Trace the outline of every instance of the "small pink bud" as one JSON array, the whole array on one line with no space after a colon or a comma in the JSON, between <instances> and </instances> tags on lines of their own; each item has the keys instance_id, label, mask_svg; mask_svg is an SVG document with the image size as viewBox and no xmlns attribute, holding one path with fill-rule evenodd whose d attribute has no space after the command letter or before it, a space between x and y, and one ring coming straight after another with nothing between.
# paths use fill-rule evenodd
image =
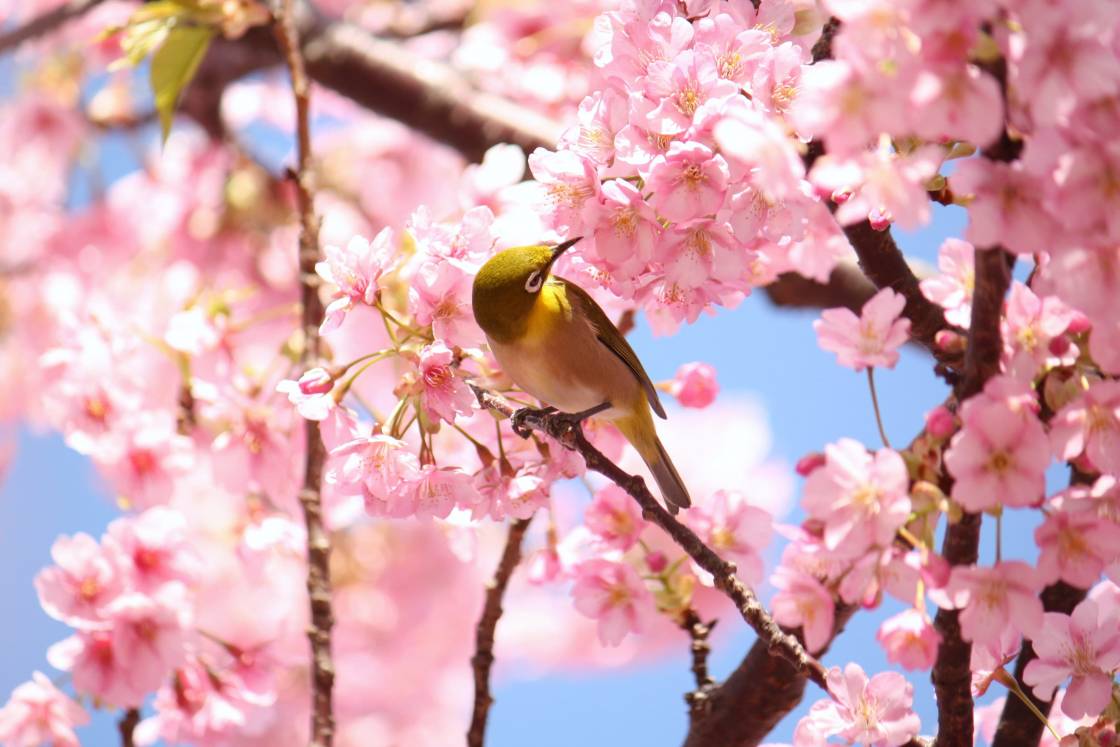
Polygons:
<instances>
[{"instance_id":1,"label":"small pink bud","mask_svg":"<svg viewBox=\"0 0 1120 747\"><path fill-rule=\"evenodd\" d=\"M951 330L941 330L935 334L935 344L939 350L948 353L959 353L964 352L967 342L965 337Z\"/></svg>"},{"instance_id":2,"label":"small pink bud","mask_svg":"<svg viewBox=\"0 0 1120 747\"><path fill-rule=\"evenodd\" d=\"M955 431L955 420L953 415L945 406L941 405L934 408L926 414L926 429L928 433L936 438L941 439L948 438Z\"/></svg>"},{"instance_id":3,"label":"small pink bud","mask_svg":"<svg viewBox=\"0 0 1120 747\"><path fill-rule=\"evenodd\" d=\"M1063 335L1051 339L1048 347L1051 354L1060 357L1065 355L1069 350L1072 344L1068 338Z\"/></svg>"},{"instance_id":4,"label":"small pink bud","mask_svg":"<svg viewBox=\"0 0 1120 747\"><path fill-rule=\"evenodd\" d=\"M893 217L889 211L883 208L877 208L868 215L868 219L873 230L880 231L886 230L890 227Z\"/></svg>"},{"instance_id":5,"label":"small pink bud","mask_svg":"<svg viewBox=\"0 0 1120 747\"><path fill-rule=\"evenodd\" d=\"M719 390L715 369L710 365L699 362L692 362L680 366L674 379L670 384L670 391L684 407L705 408L713 402Z\"/></svg>"},{"instance_id":6,"label":"small pink bud","mask_svg":"<svg viewBox=\"0 0 1120 747\"><path fill-rule=\"evenodd\" d=\"M837 205L841 205L848 201L854 194L853 190L849 187L841 187L843 188L838 188L831 193L830 199Z\"/></svg>"},{"instance_id":7,"label":"small pink bud","mask_svg":"<svg viewBox=\"0 0 1120 747\"><path fill-rule=\"evenodd\" d=\"M653 551L647 554L646 559L647 565L652 573L661 573L668 567L668 560L665 554L659 551Z\"/></svg>"},{"instance_id":8,"label":"small pink bud","mask_svg":"<svg viewBox=\"0 0 1120 747\"><path fill-rule=\"evenodd\" d=\"M797 474L803 477L807 477L814 471L825 464L826 459L824 454L819 452L813 452L802 457L797 463L795 467Z\"/></svg>"},{"instance_id":9,"label":"small pink bud","mask_svg":"<svg viewBox=\"0 0 1120 747\"><path fill-rule=\"evenodd\" d=\"M307 370L298 381L299 390L302 394L307 395L324 394L332 390L334 383L334 378L328 371L320 367Z\"/></svg>"}]
</instances>

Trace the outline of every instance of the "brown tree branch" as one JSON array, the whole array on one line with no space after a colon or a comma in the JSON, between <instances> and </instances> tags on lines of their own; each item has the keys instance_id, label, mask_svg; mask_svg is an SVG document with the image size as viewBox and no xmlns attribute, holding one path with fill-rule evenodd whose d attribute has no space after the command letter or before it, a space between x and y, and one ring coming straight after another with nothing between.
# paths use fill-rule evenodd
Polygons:
<instances>
[{"instance_id":1,"label":"brown tree branch","mask_svg":"<svg viewBox=\"0 0 1120 747\"><path fill-rule=\"evenodd\" d=\"M708 639L718 620L704 623L693 608L686 607L678 626L690 636L691 670L694 676L696 685L695 689L686 693L684 697L690 709L690 719L694 722L704 718L710 711L710 694L716 687L716 683L709 673L707 661L711 649Z\"/></svg>"},{"instance_id":2,"label":"brown tree branch","mask_svg":"<svg viewBox=\"0 0 1120 747\"><path fill-rule=\"evenodd\" d=\"M827 283L821 283L794 272L783 273L775 281L764 288L769 299L775 306L793 308L825 308L840 307L847 308L858 314L866 302L879 290L853 262L841 261L832 271Z\"/></svg>"},{"instance_id":3,"label":"brown tree branch","mask_svg":"<svg viewBox=\"0 0 1120 747\"><path fill-rule=\"evenodd\" d=\"M709 693L708 713L701 719L692 719L684 747L754 747L763 741L775 726L801 702L807 680L806 675L786 659L773 656L766 642L760 637L752 646L747 655L728 679ZM858 607L840 604L836 607L831 641L839 635ZM801 630L789 631L802 641Z\"/></svg>"},{"instance_id":4,"label":"brown tree branch","mask_svg":"<svg viewBox=\"0 0 1120 747\"><path fill-rule=\"evenodd\" d=\"M309 638L311 653L311 676L312 698L310 744L314 747L330 747L333 741L334 723L332 699L335 672L331 653L331 630L333 626L330 569L330 540L322 521L321 489L325 450L316 421L308 420L304 422L307 451L303 482L299 497L306 525L308 558L307 587L310 610ZM300 223L299 248L301 319L304 335L301 365L305 371L318 364L320 356L319 328L323 319L324 311L315 280L315 265L321 258L319 243L319 223L314 211L311 183L310 93L294 17L294 0L274 0L274 30L288 67L295 104L298 164L292 176L295 183Z\"/></svg>"},{"instance_id":5,"label":"brown tree branch","mask_svg":"<svg viewBox=\"0 0 1120 747\"><path fill-rule=\"evenodd\" d=\"M309 72L316 81L335 90L371 110L397 120L422 133L459 151L468 161L480 161L488 148L499 143L514 143L529 152L538 147L554 147L562 131L560 126L550 118L498 96L475 90L470 82L449 66L416 56L395 43L378 39L358 27L344 23L317 24L304 45Z\"/></svg>"},{"instance_id":6,"label":"brown tree branch","mask_svg":"<svg viewBox=\"0 0 1120 747\"><path fill-rule=\"evenodd\" d=\"M502 604L503 596L514 570L520 561L523 538L532 519L519 519L511 523L501 558L492 580L488 583L482 615L476 627L476 651L471 660L475 690L471 722L466 737L467 747L482 747L485 741L485 733L489 710L494 701L490 691L489 676L494 661L493 648L496 626L503 612Z\"/></svg>"},{"instance_id":7,"label":"brown tree branch","mask_svg":"<svg viewBox=\"0 0 1120 747\"><path fill-rule=\"evenodd\" d=\"M141 715L138 708L130 708L123 712L118 723L118 731L120 735L121 747L134 747L134 732L141 719Z\"/></svg>"},{"instance_id":8,"label":"brown tree branch","mask_svg":"<svg viewBox=\"0 0 1120 747\"><path fill-rule=\"evenodd\" d=\"M999 371L1002 343L1000 325L1004 296L1010 284L1010 269L1005 251L997 248L975 250L976 278L968 344L965 355L963 376L957 388L958 400L963 401L980 392L988 379ZM943 608L936 613L934 625L942 639L932 673L938 704L938 747L970 747L973 742L973 704L970 667L971 644L962 640L959 622L959 611ZM942 547L942 555L953 566L974 564L977 560L981 519L979 514L966 513L957 523L948 525Z\"/></svg>"},{"instance_id":9,"label":"brown tree branch","mask_svg":"<svg viewBox=\"0 0 1120 747\"><path fill-rule=\"evenodd\" d=\"M975 284L970 326L962 376L955 389L958 401L962 402L981 392L988 379L999 373L1002 350L1001 320L1005 295L1010 285L1015 258L999 245L975 250ZM932 673L938 700L938 747L970 747L973 742L973 703L969 670L971 646L961 639L957 610L940 609L935 618L935 626L942 638ZM961 521L947 528L943 548L943 556L952 565L976 563L979 539L980 515L965 514ZM983 149L982 156L991 161L1009 162L1017 158L1021 150L1021 143L1013 141L1005 126L997 140ZM1006 62L1000 59L984 68L999 84L1006 114Z\"/></svg>"},{"instance_id":10,"label":"brown tree branch","mask_svg":"<svg viewBox=\"0 0 1120 747\"><path fill-rule=\"evenodd\" d=\"M935 690L938 709L938 747L970 747L973 743L973 706L970 663L971 643L962 640L959 622L959 610L938 609L933 625L941 637L936 660L931 675ZM942 554L951 565L968 565L977 562L981 521L979 514L965 513L958 522L948 527L942 546Z\"/></svg>"},{"instance_id":11,"label":"brown tree branch","mask_svg":"<svg viewBox=\"0 0 1120 747\"><path fill-rule=\"evenodd\" d=\"M999 246L975 249L975 289L963 373L956 389L958 400L962 402L981 392L988 379L999 373L1002 350L1001 320L1005 295L1010 285L1014 257ZM940 609L935 618L935 627L942 637L932 674L938 701L938 747L969 747L973 742L973 701L971 692L970 661L971 645L961 639L958 610ZM947 528L942 553L951 566L976 563L981 519L979 514L965 514L961 521ZM984 157L990 160L1008 161L1018 157L1019 149L1010 138L1005 128L996 142L984 149ZM1005 66L1001 61L993 72L999 82L1006 100Z\"/></svg>"},{"instance_id":12,"label":"brown tree branch","mask_svg":"<svg viewBox=\"0 0 1120 747\"><path fill-rule=\"evenodd\" d=\"M545 414L531 412L520 420L526 428L550 435L566 448L580 453L589 469L605 476L632 496L642 509L644 518L662 529L702 568L713 576L715 586L733 602L741 615L766 644L770 655L784 657L820 687L825 688L825 670L818 660L811 656L794 636L782 630L761 604L752 590L738 578L735 564L722 558L699 538L694 532L671 515L654 497L641 477L628 474L606 457L588 441L578 426L573 426L569 418L561 414ZM516 409L503 398L471 385L482 406L506 417L512 417Z\"/></svg>"},{"instance_id":13,"label":"brown tree branch","mask_svg":"<svg viewBox=\"0 0 1120 747\"><path fill-rule=\"evenodd\" d=\"M25 23L7 32L0 35L0 54L17 47L25 42L35 39L55 30L69 21L79 17L103 2L103 0L72 0L66 3L32 18Z\"/></svg>"}]
</instances>

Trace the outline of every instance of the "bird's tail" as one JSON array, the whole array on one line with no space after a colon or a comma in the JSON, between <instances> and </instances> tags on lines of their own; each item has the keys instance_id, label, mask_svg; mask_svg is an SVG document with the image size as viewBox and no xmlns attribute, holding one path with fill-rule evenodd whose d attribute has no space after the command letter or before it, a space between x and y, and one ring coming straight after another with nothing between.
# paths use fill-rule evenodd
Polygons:
<instances>
[{"instance_id":1,"label":"bird's tail","mask_svg":"<svg viewBox=\"0 0 1120 747\"><path fill-rule=\"evenodd\" d=\"M630 443L634 446L654 477L670 512L676 514L680 508L690 508L691 502L687 488L658 437L648 409L642 408L637 414L618 419L615 424Z\"/></svg>"}]
</instances>

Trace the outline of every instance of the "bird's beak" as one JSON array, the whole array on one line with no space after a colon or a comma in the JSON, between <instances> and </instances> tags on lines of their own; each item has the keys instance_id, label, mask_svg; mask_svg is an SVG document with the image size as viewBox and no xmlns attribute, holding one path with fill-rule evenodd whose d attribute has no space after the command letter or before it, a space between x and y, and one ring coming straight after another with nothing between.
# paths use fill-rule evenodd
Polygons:
<instances>
[{"instance_id":1,"label":"bird's beak","mask_svg":"<svg viewBox=\"0 0 1120 747\"><path fill-rule=\"evenodd\" d=\"M580 241L583 237L579 236L565 241L553 248L552 259L553 263L563 253L568 249Z\"/></svg>"}]
</instances>

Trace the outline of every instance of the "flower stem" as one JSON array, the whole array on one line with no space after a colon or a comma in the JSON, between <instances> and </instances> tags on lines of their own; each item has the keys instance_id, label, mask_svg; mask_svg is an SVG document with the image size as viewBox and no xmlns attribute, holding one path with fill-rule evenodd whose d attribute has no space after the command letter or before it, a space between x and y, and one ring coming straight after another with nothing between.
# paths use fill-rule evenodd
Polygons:
<instances>
[{"instance_id":1,"label":"flower stem","mask_svg":"<svg viewBox=\"0 0 1120 747\"><path fill-rule=\"evenodd\" d=\"M868 383L877 425L881 439L885 447L892 448L884 428L881 415L873 373L874 369L872 366L867 368Z\"/></svg>"},{"instance_id":2,"label":"flower stem","mask_svg":"<svg viewBox=\"0 0 1120 747\"><path fill-rule=\"evenodd\" d=\"M1016 695L1032 713L1033 715L1041 721L1057 741L1061 741L1061 737L1056 731L1047 718L1022 690L1017 681L1012 678L1008 686L1012 693Z\"/></svg>"}]
</instances>

